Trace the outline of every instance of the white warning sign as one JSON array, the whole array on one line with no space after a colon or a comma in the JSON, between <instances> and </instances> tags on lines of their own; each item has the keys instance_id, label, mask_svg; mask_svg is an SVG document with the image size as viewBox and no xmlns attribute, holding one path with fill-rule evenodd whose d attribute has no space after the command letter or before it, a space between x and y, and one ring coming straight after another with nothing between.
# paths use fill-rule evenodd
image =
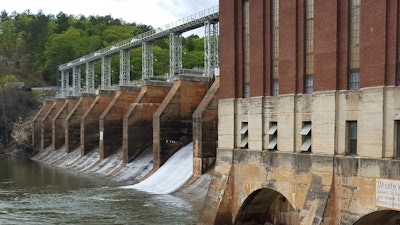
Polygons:
<instances>
[{"instance_id":1,"label":"white warning sign","mask_svg":"<svg viewBox=\"0 0 400 225\"><path fill-rule=\"evenodd\" d=\"M384 179L376 178L376 196L375 200L376 207L378 207L390 209L400 211L400 180L388 179Z\"/></svg>"}]
</instances>

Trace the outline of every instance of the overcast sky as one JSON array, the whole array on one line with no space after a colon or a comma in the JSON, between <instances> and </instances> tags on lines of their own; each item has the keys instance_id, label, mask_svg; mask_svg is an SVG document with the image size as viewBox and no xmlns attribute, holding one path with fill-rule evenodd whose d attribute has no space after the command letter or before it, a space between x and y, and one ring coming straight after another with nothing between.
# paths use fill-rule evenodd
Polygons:
<instances>
[{"instance_id":1,"label":"overcast sky","mask_svg":"<svg viewBox=\"0 0 400 225\"><path fill-rule=\"evenodd\" d=\"M144 24L153 26L154 28L161 27L167 24L198 12L218 5L218 0L133 0L0 0L0 11L6 10L10 14L14 11L21 13L28 9L30 10L32 14L36 14L41 9L45 15L51 14L56 15L60 12L70 15L81 15L88 16L95 15L103 16L110 15L116 19L121 19L127 22L134 22L138 24Z\"/></svg>"}]
</instances>

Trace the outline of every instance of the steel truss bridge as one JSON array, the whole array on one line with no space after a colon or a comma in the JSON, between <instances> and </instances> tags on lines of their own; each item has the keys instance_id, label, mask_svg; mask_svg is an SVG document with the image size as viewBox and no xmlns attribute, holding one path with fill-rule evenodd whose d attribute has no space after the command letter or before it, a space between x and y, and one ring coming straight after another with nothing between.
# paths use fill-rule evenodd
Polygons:
<instances>
[{"instance_id":1,"label":"steel truss bridge","mask_svg":"<svg viewBox=\"0 0 400 225\"><path fill-rule=\"evenodd\" d=\"M142 80L153 78L153 42L160 39L170 38L169 54L170 58L170 70L166 78L169 80L181 75L187 71L182 68L182 33L201 27L205 27L204 46L204 71L200 74L203 76L214 76L214 71L219 68L218 57L218 37L219 31L218 27L219 17L219 8L216 6L171 23L159 28L154 29L105 48L99 50L66 63L59 66L61 87L60 94L62 96L79 95L83 92L88 93L96 93L95 83L94 64L97 61L101 61L101 84L99 88L103 89L112 88L111 79L111 56L119 54L120 58L120 63L119 86L128 85L133 83L130 79L130 49L142 47ZM81 86L81 67L85 65L85 85L83 89ZM72 84L69 83L72 79Z\"/></svg>"}]
</instances>

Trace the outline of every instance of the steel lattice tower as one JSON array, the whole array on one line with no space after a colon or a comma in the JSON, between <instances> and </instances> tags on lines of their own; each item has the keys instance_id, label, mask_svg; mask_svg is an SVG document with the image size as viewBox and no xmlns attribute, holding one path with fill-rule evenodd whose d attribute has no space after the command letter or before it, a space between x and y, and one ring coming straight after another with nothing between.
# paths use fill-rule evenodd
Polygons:
<instances>
[{"instance_id":1,"label":"steel lattice tower","mask_svg":"<svg viewBox=\"0 0 400 225\"><path fill-rule=\"evenodd\" d=\"M101 75L101 88L106 89L104 88L109 88L111 85L111 59L109 56L105 56L101 58L101 68L102 66Z\"/></svg>"},{"instance_id":2,"label":"steel lattice tower","mask_svg":"<svg viewBox=\"0 0 400 225\"><path fill-rule=\"evenodd\" d=\"M60 93L62 97L64 97L68 95L69 95L69 72L68 70L65 70L61 71L61 88Z\"/></svg>"},{"instance_id":3,"label":"steel lattice tower","mask_svg":"<svg viewBox=\"0 0 400 225\"><path fill-rule=\"evenodd\" d=\"M218 50L218 43L219 45L218 36L218 23L211 23L208 21L204 24L205 28L204 47L204 69L205 75L210 77L214 75L214 69L219 67Z\"/></svg>"},{"instance_id":4,"label":"steel lattice tower","mask_svg":"<svg viewBox=\"0 0 400 225\"><path fill-rule=\"evenodd\" d=\"M120 79L119 84L121 85L125 85L129 84L130 78L130 51L129 49L125 49L120 51Z\"/></svg>"},{"instance_id":5,"label":"steel lattice tower","mask_svg":"<svg viewBox=\"0 0 400 225\"><path fill-rule=\"evenodd\" d=\"M142 45L142 80L144 80L153 77L154 73L153 68L153 43L149 42L143 42Z\"/></svg>"},{"instance_id":6,"label":"steel lattice tower","mask_svg":"<svg viewBox=\"0 0 400 225\"><path fill-rule=\"evenodd\" d=\"M170 33L170 69L169 78L173 78L175 76L179 76L182 68L182 38L181 34Z\"/></svg>"},{"instance_id":7,"label":"steel lattice tower","mask_svg":"<svg viewBox=\"0 0 400 225\"><path fill-rule=\"evenodd\" d=\"M94 66L94 62L92 61L88 62L86 62L86 92L89 93L94 93L95 89L95 81Z\"/></svg>"},{"instance_id":8,"label":"steel lattice tower","mask_svg":"<svg viewBox=\"0 0 400 225\"><path fill-rule=\"evenodd\" d=\"M72 87L72 94L73 96L80 95L81 89L81 67L79 66L74 66L76 67L73 67Z\"/></svg>"}]
</instances>

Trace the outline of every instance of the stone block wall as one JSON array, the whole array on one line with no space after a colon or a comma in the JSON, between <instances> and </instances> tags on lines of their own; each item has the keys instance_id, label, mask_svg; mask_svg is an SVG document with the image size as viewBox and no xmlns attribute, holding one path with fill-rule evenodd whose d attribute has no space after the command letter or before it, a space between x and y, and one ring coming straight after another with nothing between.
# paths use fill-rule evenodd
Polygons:
<instances>
[{"instance_id":1,"label":"stone block wall","mask_svg":"<svg viewBox=\"0 0 400 225\"><path fill-rule=\"evenodd\" d=\"M353 224L357 221L382 218L387 217L387 221L392 221L394 217L381 211L375 218L372 214L381 210L375 206L375 178L400 179L399 169L400 163L397 159L396 150L400 140L397 139L397 126L400 119L399 87L389 86L363 88L357 91L324 91L303 95L285 95L277 97L254 97L246 99L223 99L219 101L219 118L218 143L216 167L199 224L233 224L245 224L251 221L250 215L268 215L284 223L288 221L298 221L290 224ZM348 150L349 132L347 126L347 121L357 121L357 145L356 154L349 154ZM311 122L311 149L305 152L299 150L304 141L302 133L304 122ZM271 140L268 133L271 122L277 123L277 148L273 150L266 148ZM276 205L282 207L276 197L289 204L294 210L279 214L267 205ZM248 144L243 146L243 137L247 135ZM232 159L226 159L227 152L231 152ZM247 132L242 127L247 124ZM252 208L251 213L246 207ZM266 203L269 198L272 202Z\"/></svg>"}]
</instances>

